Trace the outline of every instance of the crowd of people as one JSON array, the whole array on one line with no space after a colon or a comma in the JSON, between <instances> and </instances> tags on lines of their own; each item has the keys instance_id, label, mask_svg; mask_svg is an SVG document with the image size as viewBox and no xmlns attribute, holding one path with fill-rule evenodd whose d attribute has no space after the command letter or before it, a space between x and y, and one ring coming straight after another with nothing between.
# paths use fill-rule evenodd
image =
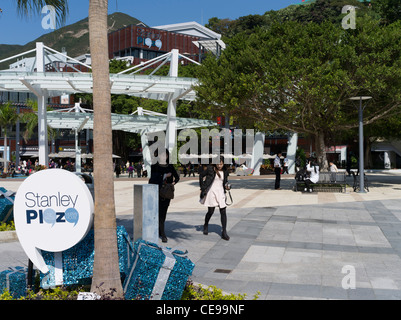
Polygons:
<instances>
[{"instance_id":1,"label":"crowd of people","mask_svg":"<svg viewBox=\"0 0 401 320\"><path fill-rule=\"evenodd\" d=\"M122 173L123 174L128 173L128 178L133 178L135 173L138 178L145 177L149 176L148 175L147 171L143 162L141 160L137 163L135 163L127 161L126 164L122 165L118 163L114 163L114 171L118 179Z\"/></svg>"},{"instance_id":2,"label":"crowd of people","mask_svg":"<svg viewBox=\"0 0 401 320\"><path fill-rule=\"evenodd\" d=\"M0 165L0 172L6 172L10 175L14 177L19 175L23 175L27 176L32 173L46 168L61 168L70 171L75 172L75 163L68 159L63 161L62 159L56 161L51 158L47 166L43 166L39 165L38 159L28 159L20 160L18 165L14 162L8 162L7 170L6 171L2 162Z\"/></svg>"}]
</instances>

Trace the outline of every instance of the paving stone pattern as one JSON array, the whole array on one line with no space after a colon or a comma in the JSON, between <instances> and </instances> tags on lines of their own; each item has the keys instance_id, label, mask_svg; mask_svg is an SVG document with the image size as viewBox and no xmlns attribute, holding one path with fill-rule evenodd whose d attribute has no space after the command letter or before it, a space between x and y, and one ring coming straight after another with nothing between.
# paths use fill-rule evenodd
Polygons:
<instances>
[{"instance_id":1,"label":"paving stone pattern","mask_svg":"<svg viewBox=\"0 0 401 320\"><path fill-rule=\"evenodd\" d=\"M199 202L199 187L198 178L184 178L176 185L176 197L172 202L167 216L166 227L169 247L179 246L188 250L188 256L196 264L191 280L207 285L214 285L230 293L246 293L249 300L259 291L259 300L289 299L401 299L401 171L369 174L370 192L364 194L353 192L352 188L347 188L347 193L328 193L320 192L309 194L292 191L294 180L291 176L283 176L280 190L274 190L274 178L269 176L253 177L230 177L234 204L227 208L229 241L221 240L220 210L216 209L209 226L209 235L205 236L202 231L206 210ZM132 220L133 184L148 183L146 179L123 179L116 179L114 188L116 201L117 223L125 226L131 236L133 231ZM27 259L18 241L10 242L0 242L0 270L6 269L10 266L27 265ZM351 269L355 270L355 289L344 289L342 284L350 284ZM16 192L19 183L14 181L1 185ZM347 180L352 186L352 177Z\"/></svg>"}]
</instances>

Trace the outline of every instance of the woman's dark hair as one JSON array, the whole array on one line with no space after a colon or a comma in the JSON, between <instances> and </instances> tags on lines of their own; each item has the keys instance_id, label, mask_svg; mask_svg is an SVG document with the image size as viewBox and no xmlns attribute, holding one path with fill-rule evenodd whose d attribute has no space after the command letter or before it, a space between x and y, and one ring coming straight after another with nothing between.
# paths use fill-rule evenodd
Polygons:
<instances>
[{"instance_id":1,"label":"woman's dark hair","mask_svg":"<svg viewBox=\"0 0 401 320\"><path fill-rule=\"evenodd\" d=\"M166 164L169 164L169 158L170 154L168 149L166 148L157 148L154 153L154 155L157 159L159 156L159 149L161 154L164 153L166 154ZM158 162L160 165L159 161Z\"/></svg>"},{"instance_id":2,"label":"woman's dark hair","mask_svg":"<svg viewBox=\"0 0 401 320\"><path fill-rule=\"evenodd\" d=\"M222 170L225 171L226 169L226 167L224 161L224 157L222 156L220 156L220 160L219 163L223 162L223 165ZM213 164L214 170L220 178L220 174L218 169L217 168L217 164Z\"/></svg>"},{"instance_id":3,"label":"woman's dark hair","mask_svg":"<svg viewBox=\"0 0 401 320\"><path fill-rule=\"evenodd\" d=\"M310 158L309 161L311 166L315 167L314 168L315 173L317 173L316 165L317 167L318 165L317 160L314 158Z\"/></svg>"}]
</instances>

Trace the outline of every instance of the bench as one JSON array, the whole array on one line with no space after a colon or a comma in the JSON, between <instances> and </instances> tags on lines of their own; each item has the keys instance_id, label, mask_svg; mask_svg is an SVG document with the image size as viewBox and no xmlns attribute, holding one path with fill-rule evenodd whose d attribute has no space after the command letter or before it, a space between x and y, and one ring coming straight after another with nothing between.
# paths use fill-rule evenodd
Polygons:
<instances>
[{"instance_id":1,"label":"bench","mask_svg":"<svg viewBox=\"0 0 401 320\"><path fill-rule=\"evenodd\" d=\"M346 172L319 172L319 181L316 183L312 183L311 186L313 191L317 191L330 192L335 191L342 192L346 192ZM303 191L306 187L304 180L297 180L295 186L295 191Z\"/></svg>"}]
</instances>

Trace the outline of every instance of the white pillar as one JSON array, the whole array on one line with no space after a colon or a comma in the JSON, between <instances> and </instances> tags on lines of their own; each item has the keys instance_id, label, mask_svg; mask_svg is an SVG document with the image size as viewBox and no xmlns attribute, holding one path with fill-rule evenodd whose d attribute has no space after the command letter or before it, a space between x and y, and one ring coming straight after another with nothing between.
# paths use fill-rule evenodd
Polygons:
<instances>
[{"instance_id":1,"label":"white pillar","mask_svg":"<svg viewBox=\"0 0 401 320\"><path fill-rule=\"evenodd\" d=\"M141 134L141 138L142 152L145 169L147 172L149 178L151 174L151 156L149 148L148 139L146 131L143 131L139 134Z\"/></svg>"},{"instance_id":2,"label":"white pillar","mask_svg":"<svg viewBox=\"0 0 401 320\"><path fill-rule=\"evenodd\" d=\"M384 168L387 169L391 169L391 163L390 159L389 152L385 151L384 154Z\"/></svg>"},{"instance_id":3,"label":"white pillar","mask_svg":"<svg viewBox=\"0 0 401 320\"><path fill-rule=\"evenodd\" d=\"M298 139L298 134L296 133L291 133L293 134L289 134L288 146L287 151L287 157L289 161L289 165L288 170L289 174L295 174L295 166L296 154Z\"/></svg>"},{"instance_id":4,"label":"white pillar","mask_svg":"<svg viewBox=\"0 0 401 320\"><path fill-rule=\"evenodd\" d=\"M48 98L46 90L38 90L39 95L37 96L38 100L38 129L39 159L39 164L42 165L48 166L48 146L47 123L47 98ZM41 42L36 42L36 70L38 73L45 72L45 65L44 44Z\"/></svg>"},{"instance_id":5,"label":"white pillar","mask_svg":"<svg viewBox=\"0 0 401 320\"><path fill-rule=\"evenodd\" d=\"M179 50L177 49L172 49L171 53L170 64L170 68L168 76L173 77L178 77L178 66L179 54Z\"/></svg>"},{"instance_id":6,"label":"white pillar","mask_svg":"<svg viewBox=\"0 0 401 320\"><path fill-rule=\"evenodd\" d=\"M78 129L79 128L75 129L75 172L81 173L81 151L79 138L79 134L80 130ZM75 113L79 113L80 112L79 109L80 103L75 103Z\"/></svg>"},{"instance_id":7,"label":"white pillar","mask_svg":"<svg viewBox=\"0 0 401 320\"><path fill-rule=\"evenodd\" d=\"M166 134L166 147L170 153L170 163L176 164L177 160L177 153L175 149L176 143L176 105L177 101L176 101L175 97L178 93L177 91L175 94L171 94L168 99L167 121ZM169 77L178 77L178 69L179 53L178 49L173 49L171 52L170 64Z\"/></svg>"},{"instance_id":8,"label":"white pillar","mask_svg":"<svg viewBox=\"0 0 401 320\"><path fill-rule=\"evenodd\" d=\"M81 150L79 142L79 132L76 128L75 130L75 154L76 152L75 161L75 172L81 172Z\"/></svg>"},{"instance_id":9,"label":"white pillar","mask_svg":"<svg viewBox=\"0 0 401 320\"><path fill-rule=\"evenodd\" d=\"M254 171L253 174L259 176L260 174L260 168L263 163L264 144L265 140L265 134L261 132L257 132L255 136L255 139L253 147L252 157L252 161L251 166Z\"/></svg>"},{"instance_id":10,"label":"white pillar","mask_svg":"<svg viewBox=\"0 0 401 320\"><path fill-rule=\"evenodd\" d=\"M166 148L169 150L170 154L170 163L175 164L177 159L177 153L175 149L176 145L176 110L176 101L174 98L175 94L171 94L168 101L167 119L166 136Z\"/></svg>"},{"instance_id":11,"label":"white pillar","mask_svg":"<svg viewBox=\"0 0 401 320\"><path fill-rule=\"evenodd\" d=\"M140 135L141 135L141 139L142 153L145 169L147 172L149 178L151 174L151 158L147 134L148 130L146 128L145 130L141 130ZM142 106L137 108L138 112L138 116L143 116L144 114Z\"/></svg>"},{"instance_id":12,"label":"white pillar","mask_svg":"<svg viewBox=\"0 0 401 320\"><path fill-rule=\"evenodd\" d=\"M38 96L38 133L39 155L38 153L39 159L39 164L42 165L48 166L48 145L47 122L47 95L43 89L42 95Z\"/></svg>"},{"instance_id":13,"label":"white pillar","mask_svg":"<svg viewBox=\"0 0 401 320\"><path fill-rule=\"evenodd\" d=\"M44 44L41 42L36 42L36 71L39 72L45 72L45 61L44 48Z\"/></svg>"}]
</instances>

